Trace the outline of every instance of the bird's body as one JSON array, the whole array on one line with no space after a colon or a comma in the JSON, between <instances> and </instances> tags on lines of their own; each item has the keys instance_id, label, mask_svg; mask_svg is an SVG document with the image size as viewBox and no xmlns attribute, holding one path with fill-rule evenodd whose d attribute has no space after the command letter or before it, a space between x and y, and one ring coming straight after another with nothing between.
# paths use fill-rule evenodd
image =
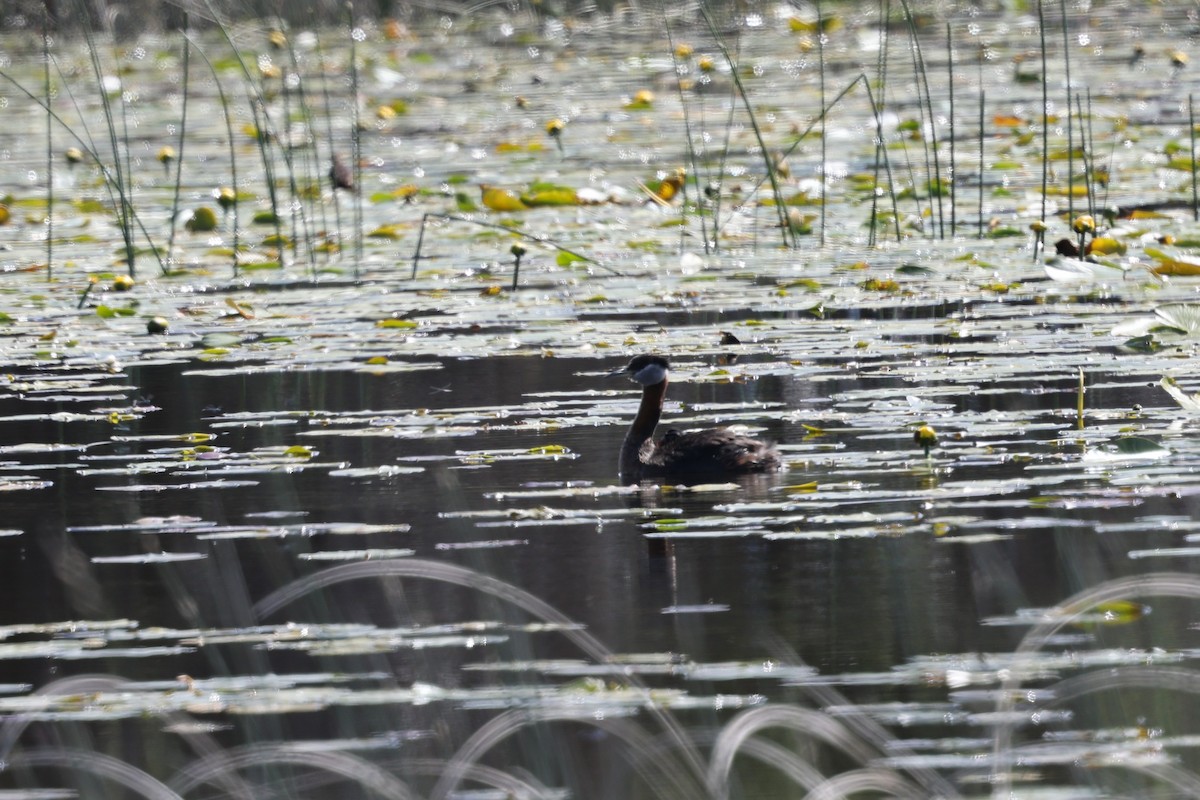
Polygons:
<instances>
[{"instance_id":1,"label":"bird's body","mask_svg":"<svg viewBox=\"0 0 1200 800\"><path fill-rule=\"evenodd\" d=\"M335 191L338 189L343 189L353 191L355 187L354 171L336 152L332 157L329 173L329 177Z\"/></svg>"},{"instance_id":2,"label":"bird's body","mask_svg":"<svg viewBox=\"0 0 1200 800\"><path fill-rule=\"evenodd\" d=\"M670 362L661 356L643 355L634 358L620 373L626 374L643 387L641 402L636 416L623 442L620 457L620 472L622 480L635 481L650 477L689 478L716 478L742 474L773 472L780 468L781 460L777 451L768 443L740 434L729 428L713 428L695 431L680 431L672 429L656 441L653 435L661 416Z\"/></svg>"}]
</instances>

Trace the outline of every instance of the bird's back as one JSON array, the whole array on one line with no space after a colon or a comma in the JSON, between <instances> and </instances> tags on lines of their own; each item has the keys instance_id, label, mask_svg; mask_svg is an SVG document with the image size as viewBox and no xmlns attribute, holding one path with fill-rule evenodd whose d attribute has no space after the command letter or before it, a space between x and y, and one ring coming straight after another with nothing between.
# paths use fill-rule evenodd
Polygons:
<instances>
[{"instance_id":1,"label":"bird's back","mask_svg":"<svg viewBox=\"0 0 1200 800\"><path fill-rule=\"evenodd\" d=\"M738 433L728 428L714 428L697 431L669 431L658 441L648 441L643 445L640 459L650 473L669 475L702 475L714 476L770 472L779 469L781 461L777 451L767 443Z\"/></svg>"}]
</instances>

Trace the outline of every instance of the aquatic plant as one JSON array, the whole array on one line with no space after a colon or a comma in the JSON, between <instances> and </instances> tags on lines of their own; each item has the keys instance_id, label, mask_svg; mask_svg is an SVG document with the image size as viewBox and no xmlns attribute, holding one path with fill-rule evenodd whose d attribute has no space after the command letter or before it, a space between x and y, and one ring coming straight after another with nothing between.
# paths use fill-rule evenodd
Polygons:
<instances>
[{"instance_id":1,"label":"aquatic plant","mask_svg":"<svg viewBox=\"0 0 1200 800\"><path fill-rule=\"evenodd\" d=\"M1194 648L1196 443L1195 172L1182 94L1157 118L1075 88L1056 123L1038 98L1061 70L1054 21L1010 37L1005 16L892 15L886 2L878 14L821 8L805 19L712 8L712 26L686 7L571 20L495 8L406 31L356 15L317 39L279 19L187 33L209 69L188 79L185 148L181 145L179 39L146 36L116 58L125 90L142 92L117 139L134 184L131 219L160 235L172 204L209 207L211 228L175 241L187 267L132 279L110 253L121 196L80 119L100 120L99 100L63 95L91 84L89 63L66 42L19 36L5 72L22 85L3 101L34 112L36 135L12 142L12 165L30 179L9 197L0 379L0 485L10 509L0 530L12 601L0 648L12 676L0 693L0 783L38 796L315 794L713 797L840 796L857 791L920 797L976 796L991 790L1137 796L1196 793ZM600 380L613 361L668 351L677 367L669 418L682 429L732 424L779 443L788 471L727 482L619 482L612 463L637 393ZM1073 76L1146 75L1140 93L1187 76L1165 56L1129 68L1127 46L1095 26L1096 46L1071 52ZM1155 53L1184 13L1163 6L1143 32ZM56 170L44 169L42 121L58 143L79 145ZM985 43L997 54L974 75L955 54ZM359 103L407 111L347 126ZM353 236L362 253L351 276L332 257ZM680 81L679 66L721 83L712 95ZM356 190L327 190L335 152ZM1040 168L1067 162L1069 174L1039 194ZM1045 235L1083 251L1045 261ZM337 202L361 206L342 234ZM264 77L253 54L267 52L280 77ZM80 187L51 199L50 174ZM42 188L56 223L43 243ZM1013 76L1010 49L1030 50ZM545 125L567 119L556 146Z\"/></svg>"}]
</instances>

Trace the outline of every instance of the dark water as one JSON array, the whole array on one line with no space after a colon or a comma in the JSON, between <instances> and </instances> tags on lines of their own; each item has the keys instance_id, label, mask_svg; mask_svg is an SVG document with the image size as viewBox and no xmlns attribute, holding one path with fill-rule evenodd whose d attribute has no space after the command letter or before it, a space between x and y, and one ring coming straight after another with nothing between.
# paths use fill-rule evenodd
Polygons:
<instances>
[{"instance_id":1,"label":"dark water","mask_svg":"<svg viewBox=\"0 0 1200 800\"><path fill-rule=\"evenodd\" d=\"M479 430L470 438L299 437L316 425L302 419L293 425L218 429L212 444L242 453L303 442L320 451L313 459L369 468L459 451L564 445L579 458L479 466L424 461L425 472L388 478L334 478L319 468L295 474L253 476L257 485L241 488L130 493L99 491L100 487L146 482L150 477L77 476L77 452L14 458L55 481L32 502L9 503L5 525L26 533L3 541L8 623L130 619L140 628L237 628L281 620L405 627L485 620L519 623L527 618L493 596L434 580L361 580L322 590L260 621L252 605L283 585L323 567L300 555L348 547L410 547L418 558L459 565L524 589L578 623L616 654L672 654L667 662L808 664L824 676L896 671L897 679L844 689L847 703L943 702L945 686L902 678L908 660L945 654L1005 653L1025 629L982 625L987 618L1055 604L1072 593L1137 571L1122 534L1097 534L1096 524L1115 521L1111 511L1053 506L1014 515L1038 524L1005 540L956 546L927 533L890 532L885 523L864 537L770 540L754 532L726 538L647 538L639 521L618 518L544 527L477 527L475 521L445 514L510 507L495 495L558 485L612 486L622 426L610 424L549 430ZM133 367L120 379L160 410L114 431L109 423L9 424L10 441L100 442L85 453L137 456L163 443L110 441L118 437L205 431L244 412L452 409L469 405L520 406L530 393L620 389L619 416L632 412L633 390L597 375L612 365L609 358L442 359L439 371L380 376L332 372L215 377L184 376L179 365ZM554 633L517 634L498 644L319 657L236 644L205 646L192 653L147 658L25 659L7 662L3 680L40 686L61 678L99 673L139 680L321 672L378 673L383 686L512 687L545 682L526 671L462 671L467 663L581 657L576 645ZM441 703L414 706L367 703L361 706L216 719L233 726L215 739L229 749L248 742L323 740L420 730L386 769L419 783L414 757L445 758L494 713ZM574 786L579 796L616 796L645 789L624 748L594 728L528 729L498 749L552 785ZM543 501L559 508L592 510L672 507L671 517L691 519L712 515L717 504L778 500L782 486L816 481L822 487L846 480L846 463L898 445L848 429L826 435L837 456L797 460L789 472L713 494L580 498ZM779 410L760 414L766 435L785 446L802 442L807 434L785 411L828 406L829 398L869 383L852 377L822 382L767 377L750 385L677 383L666 413L706 403L779 403ZM936 515L938 481L1002 484L1026 474L1024 463L973 465L968 458L937 476L903 443L893 467L869 470L874 493L857 504L862 510L928 520ZM346 536L332 533L200 542L194 534L75 530L183 513L217 525L238 525L280 511L281 523L408 523L412 532ZM189 760L173 741L159 741L153 716L144 722L36 723L27 735L61 748L67 731L87 749L110 753L155 773ZM1169 601L1135 626L1088 630L1087 647L1187 648L1189 610ZM807 703L805 690L770 678L713 682L649 675L646 683L706 694L762 695L772 703ZM1152 710L1157 725L1191 713L1152 694L1116 709L1088 705L1070 725L1130 724ZM320 796L331 787L276 764L254 780L288 796ZM1057 415L1073 401L1070 380L1018 399L1031 420ZM982 495L972 531L1004 531L1012 525L1014 508ZM166 564L104 564L90 559L141 552L203 553L204 560ZM1125 409L1151 399L1149 390L1130 385L1089 395L1093 408ZM701 746L730 716L711 709L677 712ZM1148 498L1132 518L1193 513L1190 498ZM771 771L758 766L745 773L745 791L773 793ZM916 725L902 736L945 736L944 725ZM956 413L986 412L992 404L965 396ZM0 408L4 415L29 409L30 401L9 397ZM452 549L487 540L512 540L507 547ZM798 520L782 530L823 529L819 521ZM1166 533L1138 539L1141 547L1172 538ZM154 483L201 480L198 471ZM511 507L535 509L540 501L519 499Z\"/></svg>"},{"instance_id":2,"label":"dark water","mask_svg":"<svg viewBox=\"0 0 1200 800\"><path fill-rule=\"evenodd\" d=\"M767 207L724 219L723 251L686 266L703 249L696 217L646 202L640 185L683 164L689 129L733 144L705 155L740 173L723 189L753 207L762 154L728 87L683 94L656 20L629 41L620 16L593 30L498 11L473 25L393 39L366 25L362 112L406 98L410 113L363 130L365 232L392 225L394 235L368 238L363 258L310 256L338 200L304 195L308 239L279 271L233 277L226 259L231 220L210 235L181 235L176 255L190 273L158 277L144 259L133 290L117 291L113 215L62 206L55 276L36 265L43 256L41 115L3 132L13 204L0 326L0 751L0 800L13 788L63 789L82 797L845 797L1200 797L1195 746L1198 450L1194 417L1158 385L1165 375L1195 393L1195 276L1153 274L1161 238L1175 237L1186 260L1197 238L1189 213L1114 222L1104 230L1129 248L1111 272L1067 281L1048 276L1027 225L1045 216L1053 237L1073 237L1066 208L1039 209L1041 153L1031 117L1043 87L1014 77L1037 36L1028 14L956 12L960 229L935 239L930 198L902 201L905 240L867 246L869 198L846 174L874 169L873 117L865 101L839 106L825 156L811 139L793 154L789 193L829 172L827 245L780 249ZM1187 141L1184 102L1195 82L1165 55L1191 45L1195 24L1185 8L1146 7L1137 27L1120 4L1071 11L1074 69L1097 88L1089 152L1118 175L1107 201L1186 198L1186 173L1165 163ZM603 374L648 351L676 360L664 423L686 427L739 422L780 445L787 470L718 487L619 487L616 455L638 398L632 384ZM771 145L785 146L821 107L811 42L781 18L748 15L740 54ZM153 153L175 135L174 39L119 55L140 138L132 144L138 206L160 238L174 189ZM459 188L540 179L617 193L595 205L530 210L504 224L584 250L599 262L565 267L532 242L519 289L509 290L511 240L484 209L447 222ZM212 84L197 81L183 183L188 206L208 202L237 151L247 211L267 209L257 148L240 127L231 148ZM329 80L336 91L315 110L337 124L301 142L300 180L320 181L332 151L349 152L346 36L328 36L329 61L312 35L290 67L314 99ZM896 32L885 138L904 189L929 178L915 141L897 126L923 112ZM859 12L827 45L831 81L876 64L874 13ZM53 176L67 198L102 196L98 166ZM967 136L964 107L985 89L1001 124ZM27 85L41 85L32 40L4 41ZM939 110L947 101L932 23L922 31ZM973 214L1019 235L975 240L962 225ZM660 92L652 114L635 114L626 98L649 86ZM266 259L265 230L241 219L243 243ZM567 117L562 154L542 135L549 116ZM940 442L926 457L912 437L922 422L935 426ZM425 213L433 215L415 279L408 272ZM377 195L411 179L420 185L412 203ZM282 91L265 100L280 120L299 97ZM695 25L696 54L717 52L714 32ZM96 109L96 95L79 110L57 109L79 128ZM1050 90L1066 85L1053 38ZM167 315L168 335L147 335L148 317ZM223 66L228 85L262 79ZM264 49L264 29L236 32ZM719 347L722 330L746 343Z\"/></svg>"}]
</instances>

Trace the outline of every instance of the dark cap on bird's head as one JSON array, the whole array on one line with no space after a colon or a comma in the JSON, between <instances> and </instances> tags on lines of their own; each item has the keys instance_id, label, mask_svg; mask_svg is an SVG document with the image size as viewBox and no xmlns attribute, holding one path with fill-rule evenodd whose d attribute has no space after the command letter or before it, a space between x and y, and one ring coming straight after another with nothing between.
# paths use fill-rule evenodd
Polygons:
<instances>
[{"instance_id":1,"label":"dark cap on bird's head","mask_svg":"<svg viewBox=\"0 0 1200 800\"><path fill-rule=\"evenodd\" d=\"M610 373L610 377L617 375L626 375L632 380L644 386L650 386L661 382L666 379L670 365L667 358L659 355L637 355L627 365Z\"/></svg>"}]
</instances>

